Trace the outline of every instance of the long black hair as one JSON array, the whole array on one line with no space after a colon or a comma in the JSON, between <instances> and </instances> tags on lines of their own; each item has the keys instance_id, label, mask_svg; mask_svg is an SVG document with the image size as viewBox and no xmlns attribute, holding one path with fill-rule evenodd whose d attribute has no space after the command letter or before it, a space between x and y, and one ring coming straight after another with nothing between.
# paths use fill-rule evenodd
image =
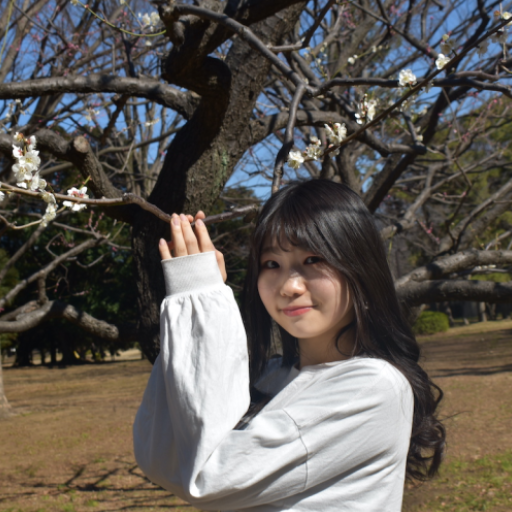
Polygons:
<instances>
[{"instance_id":1,"label":"long black hair","mask_svg":"<svg viewBox=\"0 0 512 512\"><path fill-rule=\"evenodd\" d=\"M434 414L443 394L419 365L420 348L400 308L382 241L372 216L359 196L345 185L325 180L314 180L286 186L267 201L258 217L252 239L248 270L243 296L243 313L248 336L251 360L251 383L256 383L271 356L275 340L272 321L259 296L257 285L261 253L265 240L275 240L279 243L287 243L315 252L346 279L352 291L355 316L354 334L355 342L353 355L384 359L401 371L411 384L414 397L414 408L412 434L408 456L406 474L409 479L422 480L435 474L441 462L445 443L445 429ZM298 355L298 341L279 327L283 355L283 366L292 366Z\"/></svg>"}]
</instances>

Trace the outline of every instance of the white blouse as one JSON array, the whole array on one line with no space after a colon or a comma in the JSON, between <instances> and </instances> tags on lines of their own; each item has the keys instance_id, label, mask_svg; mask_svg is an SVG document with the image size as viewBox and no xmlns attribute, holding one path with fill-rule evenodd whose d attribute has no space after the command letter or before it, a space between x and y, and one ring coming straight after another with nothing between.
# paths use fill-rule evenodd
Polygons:
<instances>
[{"instance_id":1,"label":"white blouse","mask_svg":"<svg viewBox=\"0 0 512 512\"><path fill-rule=\"evenodd\" d=\"M383 360L363 357L295 369L282 368L278 359L273 359L257 387L274 397L243 430L233 430L250 406L247 338L232 290L224 284L213 252L162 261L167 293L161 307L161 351L154 365L133 429L135 457L140 467L150 480L203 510L297 511L397 512L401 510L406 462L410 439L414 403L411 387L400 371Z\"/></svg>"}]
</instances>

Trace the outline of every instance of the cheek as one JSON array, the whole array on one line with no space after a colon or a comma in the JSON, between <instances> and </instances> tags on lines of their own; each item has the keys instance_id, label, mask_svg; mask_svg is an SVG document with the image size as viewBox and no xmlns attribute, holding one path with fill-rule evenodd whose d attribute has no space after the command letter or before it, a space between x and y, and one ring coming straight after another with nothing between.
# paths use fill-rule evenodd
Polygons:
<instances>
[{"instance_id":1,"label":"cheek","mask_svg":"<svg viewBox=\"0 0 512 512\"><path fill-rule=\"evenodd\" d=\"M269 310L270 300L271 295L270 284L268 278L264 274L260 274L258 278L257 286L260 297L266 309Z\"/></svg>"}]
</instances>

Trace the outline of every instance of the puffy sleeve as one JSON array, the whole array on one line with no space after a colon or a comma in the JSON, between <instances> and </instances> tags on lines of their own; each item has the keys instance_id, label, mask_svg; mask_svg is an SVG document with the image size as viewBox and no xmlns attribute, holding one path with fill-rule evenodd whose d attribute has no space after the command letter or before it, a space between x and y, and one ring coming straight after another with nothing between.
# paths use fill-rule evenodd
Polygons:
<instances>
[{"instance_id":1,"label":"puffy sleeve","mask_svg":"<svg viewBox=\"0 0 512 512\"><path fill-rule=\"evenodd\" d=\"M295 421L282 409L258 415L245 430L233 430L250 405L248 358L246 337L239 311L231 289L224 284L214 254L210 252L162 261L167 293L161 307L161 351L155 363L133 427L135 457L142 470L151 480L193 504L207 510L243 508L273 501L302 492L306 483L306 464L307 453Z\"/></svg>"}]
</instances>

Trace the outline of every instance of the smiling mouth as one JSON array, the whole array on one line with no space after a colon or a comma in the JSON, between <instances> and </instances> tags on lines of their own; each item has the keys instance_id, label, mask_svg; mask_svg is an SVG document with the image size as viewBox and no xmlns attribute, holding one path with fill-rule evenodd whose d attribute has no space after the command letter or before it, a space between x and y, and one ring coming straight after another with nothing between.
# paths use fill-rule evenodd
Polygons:
<instances>
[{"instance_id":1,"label":"smiling mouth","mask_svg":"<svg viewBox=\"0 0 512 512\"><path fill-rule=\"evenodd\" d=\"M302 315L308 312L313 309L313 306L296 306L298 307L293 307L283 308L282 311L286 316L293 317Z\"/></svg>"}]
</instances>

